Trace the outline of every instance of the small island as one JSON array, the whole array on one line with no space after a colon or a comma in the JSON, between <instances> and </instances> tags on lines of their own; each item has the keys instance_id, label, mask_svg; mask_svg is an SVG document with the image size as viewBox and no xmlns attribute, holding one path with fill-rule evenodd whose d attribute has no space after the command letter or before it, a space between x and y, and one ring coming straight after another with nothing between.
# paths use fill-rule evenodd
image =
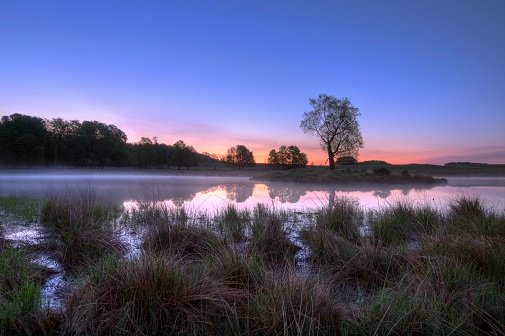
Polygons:
<instances>
[{"instance_id":1,"label":"small island","mask_svg":"<svg viewBox=\"0 0 505 336\"><path fill-rule=\"evenodd\" d=\"M337 170L330 170L319 167L311 167L302 169L278 170L269 172L252 178L256 180L289 182L308 183L316 183L355 184L363 183L382 184L446 184L448 179L442 178L437 178L427 175L410 174L406 169L399 173L394 173L389 169L385 167L381 167L373 169L369 168L345 168Z\"/></svg>"}]
</instances>

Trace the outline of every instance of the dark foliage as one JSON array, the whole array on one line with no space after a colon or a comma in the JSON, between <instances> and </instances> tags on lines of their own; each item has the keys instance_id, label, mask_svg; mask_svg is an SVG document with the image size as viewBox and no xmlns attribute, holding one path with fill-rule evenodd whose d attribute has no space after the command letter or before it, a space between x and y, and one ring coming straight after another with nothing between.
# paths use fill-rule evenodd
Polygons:
<instances>
[{"instance_id":1,"label":"dark foliage","mask_svg":"<svg viewBox=\"0 0 505 336\"><path fill-rule=\"evenodd\" d=\"M274 166L288 168L292 168L305 167L308 161L305 153L301 152L299 148L293 145L289 146L283 146L280 146L278 152L273 149L269 152L268 161L269 164Z\"/></svg>"},{"instance_id":2,"label":"dark foliage","mask_svg":"<svg viewBox=\"0 0 505 336\"><path fill-rule=\"evenodd\" d=\"M152 139L144 137L137 143L127 143L127 135L115 125L109 125L96 121L88 121L66 120L59 118L48 120L26 115L14 114L9 116L3 116L0 120L0 165L11 166L64 166L102 168L107 167L133 166L141 168L167 168L171 166L187 168L197 166L199 162L218 162L217 159L197 153L193 147L185 144L181 139L173 145L158 143L156 136Z\"/></svg>"}]
</instances>

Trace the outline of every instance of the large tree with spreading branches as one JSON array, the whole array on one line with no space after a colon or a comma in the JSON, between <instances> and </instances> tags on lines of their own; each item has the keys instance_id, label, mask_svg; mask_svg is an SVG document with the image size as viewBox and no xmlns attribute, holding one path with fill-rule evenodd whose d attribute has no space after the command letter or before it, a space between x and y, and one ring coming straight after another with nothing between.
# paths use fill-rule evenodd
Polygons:
<instances>
[{"instance_id":1,"label":"large tree with spreading branches","mask_svg":"<svg viewBox=\"0 0 505 336\"><path fill-rule=\"evenodd\" d=\"M304 113L300 126L305 133L312 134L317 134L320 140L320 144L322 149L327 152L329 165L329 170L335 170L335 157L348 156L357 157L359 149L363 147L363 141L357 118L360 114L359 109L352 104L349 98L338 99L332 96L324 94L320 94L317 98L311 98L309 101L314 110Z\"/></svg>"}]
</instances>

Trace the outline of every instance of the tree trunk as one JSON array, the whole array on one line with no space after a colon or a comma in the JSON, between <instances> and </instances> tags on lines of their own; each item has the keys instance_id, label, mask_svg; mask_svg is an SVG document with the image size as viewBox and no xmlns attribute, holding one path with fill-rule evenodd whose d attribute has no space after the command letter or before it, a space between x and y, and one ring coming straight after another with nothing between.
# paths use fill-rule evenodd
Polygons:
<instances>
[{"instance_id":1,"label":"tree trunk","mask_svg":"<svg viewBox=\"0 0 505 336\"><path fill-rule=\"evenodd\" d=\"M334 155L330 144L328 144L327 147L328 154L329 168L331 170L335 170L335 164Z\"/></svg>"}]
</instances>

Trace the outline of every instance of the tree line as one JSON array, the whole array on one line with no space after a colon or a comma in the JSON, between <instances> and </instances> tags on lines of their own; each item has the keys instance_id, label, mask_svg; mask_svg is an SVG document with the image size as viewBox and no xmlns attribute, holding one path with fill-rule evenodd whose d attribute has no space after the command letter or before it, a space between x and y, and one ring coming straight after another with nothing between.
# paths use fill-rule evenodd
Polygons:
<instances>
[{"instance_id":1,"label":"tree line","mask_svg":"<svg viewBox=\"0 0 505 336\"><path fill-rule=\"evenodd\" d=\"M241 168L254 166L256 162L253 153L245 145L237 145L228 149L226 155L220 158L213 154L205 153L200 154L194 148L180 140L171 145L159 143L157 138L142 137L140 141L135 143L128 143L126 134L115 125L92 121L65 120L61 118L56 118L49 120L38 117L19 114L0 117L0 165L49 166L65 166L98 168L131 166L141 168L156 168L167 167L188 168L204 164L213 165L221 164ZM282 146L279 150L279 160L270 163L276 165L288 165L293 163L297 166L307 165L306 155L300 152L297 146ZM284 148L289 149L288 154L284 155ZM304 160L292 159L301 156ZM289 157L288 161L284 160Z\"/></svg>"},{"instance_id":2,"label":"tree line","mask_svg":"<svg viewBox=\"0 0 505 336\"><path fill-rule=\"evenodd\" d=\"M59 118L48 120L37 117L19 114L13 114L8 116L3 116L0 120L0 164L7 165L25 165L30 166L41 165L85 167L102 168L109 167L133 166L143 168L170 166L190 168L206 161L211 162L212 158L199 154L192 146L186 145L181 139L172 145L158 143L157 138L152 139L144 137L137 143L127 143L127 135L115 125L109 125L96 121L88 121L66 120Z\"/></svg>"}]
</instances>

